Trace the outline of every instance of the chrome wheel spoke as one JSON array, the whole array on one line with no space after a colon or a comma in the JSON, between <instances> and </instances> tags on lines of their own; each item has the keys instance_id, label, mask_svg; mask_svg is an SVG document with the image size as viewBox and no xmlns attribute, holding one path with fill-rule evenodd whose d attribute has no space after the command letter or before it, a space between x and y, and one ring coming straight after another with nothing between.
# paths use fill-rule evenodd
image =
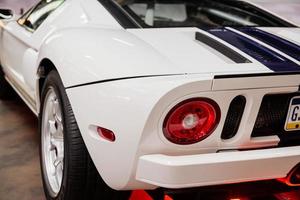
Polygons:
<instances>
[{"instance_id":1,"label":"chrome wheel spoke","mask_svg":"<svg viewBox=\"0 0 300 200\"><path fill-rule=\"evenodd\" d=\"M43 161L43 166L45 175L48 181L47 182L48 186L56 196L60 189L62 181L64 165L64 136L63 129L62 116L61 112L60 105L55 92L53 88L50 88L45 98L44 105L44 109L42 121L42 139Z\"/></svg>"},{"instance_id":2,"label":"chrome wheel spoke","mask_svg":"<svg viewBox=\"0 0 300 200\"><path fill-rule=\"evenodd\" d=\"M57 166L55 168L56 174L55 178L56 178L57 183L60 184L62 180L63 170L63 161L61 161L57 163L56 162Z\"/></svg>"},{"instance_id":3,"label":"chrome wheel spoke","mask_svg":"<svg viewBox=\"0 0 300 200\"><path fill-rule=\"evenodd\" d=\"M55 133L51 134L51 136L52 140L56 140L62 142L63 142L63 135L62 131L58 132L60 131L56 131Z\"/></svg>"},{"instance_id":4,"label":"chrome wheel spoke","mask_svg":"<svg viewBox=\"0 0 300 200\"><path fill-rule=\"evenodd\" d=\"M53 165L55 166L56 172L58 168L62 166L63 162L63 158L62 157L58 157L54 160Z\"/></svg>"},{"instance_id":5,"label":"chrome wheel spoke","mask_svg":"<svg viewBox=\"0 0 300 200\"><path fill-rule=\"evenodd\" d=\"M49 120L48 124L49 122L49 130L51 134L55 134L57 132L55 122L54 120Z\"/></svg>"},{"instance_id":6,"label":"chrome wheel spoke","mask_svg":"<svg viewBox=\"0 0 300 200\"><path fill-rule=\"evenodd\" d=\"M55 99L53 103L53 112L55 120L61 122L62 120L61 121L62 117L61 119L61 113L60 106L58 100L59 99Z\"/></svg>"}]
</instances>

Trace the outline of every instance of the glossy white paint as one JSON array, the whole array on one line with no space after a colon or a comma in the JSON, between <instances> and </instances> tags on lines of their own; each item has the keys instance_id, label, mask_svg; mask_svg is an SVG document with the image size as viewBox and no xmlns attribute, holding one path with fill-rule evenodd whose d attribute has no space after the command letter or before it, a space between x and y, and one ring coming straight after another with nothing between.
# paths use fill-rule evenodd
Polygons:
<instances>
[{"instance_id":1,"label":"glossy white paint","mask_svg":"<svg viewBox=\"0 0 300 200\"><path fill-rule=\"evenodd\" d=\"M263 95L271 93L297 92L300 82L300 75L256 78L214 79L214 75L234 74L267 73L271 70L233 46L197 28L131 29L125 30L97 0L67 0L64 4L51 14L37 30L33 32L27 30L15 21L1 24L0 35L0 60L7 78L20 95L37 115L39 110L38 71L42 60L49 59L55 66L59 73L65 87L83 137L92 158L100 174L108 185L116 189L152 189L159 186L176 187L189 187L209 184L220 184L238 181L238 177L232 174L235 169L239 169L241 181L260 180L259 175L264 173L273 178L280 177L287 173L299 159L299 152L291 148L269 151L251 151L251 156L245 157L244 153L236 153L234 160L230 166L232 172L223 177L217 170L224 165L217 165L208 172L205 182L197 176L184 181L182 177L188 169L199 170L206 166L200 163L214 164L213 160L221 157L231 162L232 153L226 152L220 154L215 152L236 149L260 148L276 146L280 140L277 136L256 138L250 136ZM211 136L199 143L181 146L171 143L163 136L162 127L163 121L169 110L180 102L193 97L207 97L217 102L222 112L220 123ZM238 95L244 95L247 100L245 111L237 134L233 139L222 141L220 136L230 102ZM252 63L238 64L234 63L213 49L195 40L197 30L217 40L249 59ZM265 30L299 43L299 29L267 28ZM270 165L276 165L276 170L270 172L260 171L251 175L246 169L250 166L263 163L258 159L263 159ZM95 126L104 127L113 131L116 136L116 141L112 143L101 139L96 132ZM277 165L281 156L272 158L270 155L279 151L290 155L285 165ZM151 166L157 168L156 175L147 172ZM101 82L73 88L73 86L95 82ZM166 172L173 170L178 173L168 176ZM119 78L128 78L123 80L107 81ZM187 175L191 176L194 172L190 171ZM138 76L154 76L140 78Z\"/></svg>"},{"instance_id":2,"label":"glossy white paint","mask_svg":"<svg viewBox=\"0 0 300 200\"><path fill-rule=\"evenodd\" d=\"M85 27L85 29L74 28L57 33L46 41L45 46L45 54L42 46L41 55L46 54L53 62L64 66L63 70L61 74L64 78L63 80L66 87L87 82L125 77L154 75L187 74L199 73L203 74L207 73L212 74L222 74L226 73L230 74L270 72L270 70L255 60L246 55L253 63L237 64L230 62L218 53L209 49L195 40L194 32L202 30L189 28L154 30L131 30L101 29L94 27ZM62 59L65 51L69 52L72 58L65 62L69 58ZM146 63L144 55L139 56L140 52L147 52L147 61ZM91 40L84 40L77 41L80 37L91 38ZM65 48L56 49L58 45L64 46ZM74 76L67 76L71 73ZM106 70L108 66L110 70ZM175 47L180 45L180 48Z\"/></svg>"},{"instance_id":3,"label":"glossy white paint","mask_svg":"<svg viewBox=\"0 0 300 200\"><path fill-rule=\"evenodd\" d=\"M299 147L291 147L284 149L279 149L257 150L238 152L224 152L209 154L178 156L171 156L158 154L152 155L147 155L140 157L137 172L137 179L144 182L166 188L175 188L173 189L201 186L215 185L233 183L239 183L245 181L251 181L275 179L279 177L285 178L287 174L293 166L297 165L300 158L300 151ZM245 168L247 169L247 173L245 173Z\"/></svg>"},{"instance_id":4,"label":"glossy white paint","mask_svg":"<svg viewBox=\"0 0 300 200\"><path fill-rule=\"evenodd\" d=\"M179 76L158 77L124 80L102 83L76 88L68 89L67 93L71 101L71 104L79 122L79 126L90 153L100 173L108 185L116 189L132 189L141 188L154 189L157 185L146 184L136 179L136 172L139 159L145 155L158 154L177 156L202 154L209 153L213 154L221 150L230 150L240 148L249 149L276 146L280 139L276 136L252 139L250 135L255 122L261 100L265 94L276 93L297 92L300 81L299 75L287 83L288 87L277 86L278 81L274 81L274 87L270 84L263 88L261 82L254 78L236 80L235 85L244 84L244 89L231 89L234 81L227 83L222 80L211 81L212 76L196 75L177 75ZM213 99L217 102L221 109L222 114L220 124L210 137L199 143L181 146L171 143L163 137L162 128L163 120L171 108L180 102L193 97L205 97ZM228 108L232 99L239 95L244 95L248 100L238 133L234 138L224 141L220 139L221 132ZM112 144L98 137L95 129L97 125L112 130L116 136L116 141ZM163 176L164 171L157 171L158 176ZM220 90L212 92L212 87ZM88 97L89 104L84 103ZM294 157L293 162L299 161ZM199 186L198 182L192 186ZM121 168L111 166L122 166ZM248 174L246 168L244 173ZM221 184L225 182L214 182Z\"/></svg>"},{"instance_id":5,"label":"glossy white paint","mask_svg":"<svg viewBox=\"0 0 300 200\"><path fill-rule=\"evenodd\" d=\"M271 72L266 67L240 50L228 44L216 37L198 28L165 28L161 29L137 29L127 30L154 48L158 52L166 57L172 64L175 67L186 73L205 73L222 74L226 73L235 74L254 72ZM236 51L240 54L249 59L252 63L237 64L227 58L217 51L196 40L195 39L195 32L200 32L225 44Z\"/></svg>"}]
</instances>

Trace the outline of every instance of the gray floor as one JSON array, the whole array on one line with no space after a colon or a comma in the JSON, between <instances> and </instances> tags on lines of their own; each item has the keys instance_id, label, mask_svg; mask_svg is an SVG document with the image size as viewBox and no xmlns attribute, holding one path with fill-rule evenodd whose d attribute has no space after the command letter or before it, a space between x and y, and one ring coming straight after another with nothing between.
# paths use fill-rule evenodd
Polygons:
<instances>
[{"instance_id":1,"label":"gray floor","mask_svg":"<svg viewBox=\"0 0 300 200\"><path fill-rule=\"evenodd\" d=\"M12 101L0 101L0 200L27 200L44 199L40 174L38 150L39 140L37 132L37 120L33 113L27 108L21 100L14 100Z\"/></svg>"},{"instance_id":2,"label":"gray floor","mask_svg":"<svg viewBox=\"0 0 300 200\"><path fill-rule=\"evenodd\" d=\"M33 113L27 108L21 100L15 100L13 101L0 101L0 200L40 200L44 199L41 180L38 151L39 140L37 132L37 120ZM21 7L25 11L31 7L37 0L0 0L0 8L10 8L19 14Z\"/></svg>"},{"instance_id":3,"label":"gray floor","mask_svg":"<svg viewBox=\"0 0 300 200\"><path fill-rule=\"evenodd\" d=\"M37 2L39 0L0 0L0 8L7 8L12 9L18 14L20 14L21 7L22 8L24 9L24 11L28 10L31 6Z\"/></svg>"}]
</instances>

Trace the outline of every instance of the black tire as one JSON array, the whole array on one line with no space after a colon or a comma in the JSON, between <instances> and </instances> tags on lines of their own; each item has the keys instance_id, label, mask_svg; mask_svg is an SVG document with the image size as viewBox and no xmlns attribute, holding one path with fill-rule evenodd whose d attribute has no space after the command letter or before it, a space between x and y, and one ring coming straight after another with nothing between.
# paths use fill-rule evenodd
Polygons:
<instances>
[{"instance_id":1,"label":"black tire","mask_svg":"<svg viewBox=\"0 0 300 200\"><path fill-rule=\"evenodd\" d=\"M0 99L3 100L8 100L14 98L16 95L13 89L6 80L4 74L4 73L1 68L0 66Z\"/></svg>"},{"instance_id":2,"label":"black tire","mask_svg":"<svg viewBox=\"0 0 300 200\"><path fill-rule=\"evenodd\" d=\"M127 192L118 192L108 187L101 178L96 169L90 157L83 140L74 116L72 109L61 80L58 73L53 69L46 78L41 95L41 110L39 118L40 126L39 125L40 134L42 130L41 126L44 108L45 95L50 88L54 89L59 103L62 115L64 146L64 162L62 184L57 196L53 196L49 187L48 180L45 175L45 171L43 166L42 151L42 147L40 147L40 156L41 168L44 190L47 200L81 200L104 199L108 200L113 199L125 200L129 197Z\"/></svg>"}]
</instances>

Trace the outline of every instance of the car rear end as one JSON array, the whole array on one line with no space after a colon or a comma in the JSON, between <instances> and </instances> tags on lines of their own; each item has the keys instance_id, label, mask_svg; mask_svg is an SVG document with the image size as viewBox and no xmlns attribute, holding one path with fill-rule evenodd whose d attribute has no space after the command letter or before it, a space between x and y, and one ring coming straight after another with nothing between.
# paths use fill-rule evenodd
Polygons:
<instances>
[{"instance_id":1,"label":"car rear end","mask_svg":"<svg viewBox=\"0 0 300 200\"><path fill-rule=\"evenodd\" d=\"M283 178L287 176L292 169L300 162L299 145L300 139L299 128L296 127L298 123L298 119L294 122L293 120L298 113L294 111L299 94L299 75L274 75L269 76L261 75L245 77L216 76L213 82L212 88L212 92L195 94L195 96L190 96L191 99L198 97L212 99L219 105L221 112L221 119L215 131L207 138L198 143L196 152L188 155L184 155L176 156L171 153L159 153L152 155L145 155L140 157L137 172L137 178L146 182L168 188L174 188L191 187L223 184L271 179ZM179 148L194 149L183 144ZM162 115L164 120L169 115ZM159 132L163 136L163 130Z\"/></svg>"},{"instance_id":2,"label":"car rear end","mask_svg":"<svg viewBox=\"0 0 300 200\"><path fill-rule=\"evenodd\" d=\"M299 33L296 27L261 10L240 1L229 1L225 6L220 0L188 3L181 1L169 2L172 6L163 1L158 1L157 6L159 16L153 17L153 5L143 1L123 1L116 7L128 16L131 26L118 32L118 37L113 38L120 46L125 45L131 53L119 52L116 48L113 54L123 56L122 65L115 65L113 61L105 62L109 70L116 71L113 77L67 88L68 95L84 140L97 169L105 182L111 187L119 190L168 188L175 189L273 179L279 179L291 185L299 185L300 139L299 117L300 82ZM173 8L183 14L176 17L170 12ZM280 36L281 31L289 31L290 35ZM298 39L290 40L292 34L297 35ZM156 73L164 69L168 69L168 73ZM268 29L252 27L265 25ZM280 30L274 31L274 26L281 26ZM137 51L139 46L143 47L143 52ZM234 16L228 15L229 11L234 11ZM138 76L127 75L138 72ZM132 41L125 36L130 34ZM187 18L185 10L190 11ZM151 67L154 60L156 65ZM252 12L258 14L253 17ZM139 63L134 62L136 57Z\"/></svg>"},{"instance_id":3,"label":"car rear end","mask_svg":"<svg viewBox=\"0 0 300 200\"><path fill-rule=\"evenodd\" d=\"M173 188L184 188L283 178L287 177L300 161L299 130L294 128L287 130L293 117L290 113L294 108L295 101L299 96L300 74L277 74L257 74L236 76L184 75L128 79L96 84L66 90L72 105L85 142L99 172L108 185L116 189L153 189L158 187ZM185 118L189 115L195 115L194 110L204 110L201 103L211 104L211 108L216 110L216 122L208 132L202 131L202 136L192 134L199 134L191 130L195 127L183 126L199 122L205 125L209 121L203 118ZM175 124L188 130L182 130L178 141L170 139L166 133L166 121L178 107L196 101L195 108L189 107L179 118L183 122ZM101 127L111 130L115 135L115 141L107 141L97 133L97 127ZM85 97L89 97L89 105L83 105ZM197 140L185 142L192 138ZM167 133L172 136L173 132Z\"/></svg>"}]
</instances>

